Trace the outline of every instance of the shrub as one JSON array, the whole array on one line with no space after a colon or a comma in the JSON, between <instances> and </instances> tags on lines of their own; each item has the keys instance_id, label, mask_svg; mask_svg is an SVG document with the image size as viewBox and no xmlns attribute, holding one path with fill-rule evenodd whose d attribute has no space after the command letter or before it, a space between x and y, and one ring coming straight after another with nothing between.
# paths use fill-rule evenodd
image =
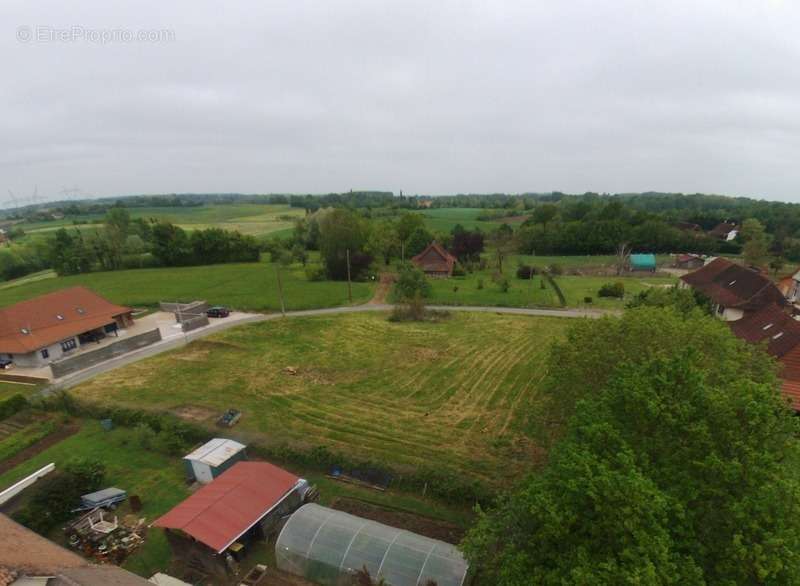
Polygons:
<instances>
[{"instance_id":1,"label":"shrub","mask_svg":"<svg viewBox=\"0 0 800 586\"><path fill-rule=\"evenodd\" d=\"M593 302L593 298L589 296L585 296L587 297L584 297L584 303L589 304L590 304Z\"/></svg>"},{"instance_id":2,"label":"shrub","mask_svg":"<svg viewBox=\"0 0 800 586\"><path fill-rule=\"evenodd\" d=\"M307 267L305 271L306 276L308 280L313 282L324 281L326 278L326 274L324 268L320 266L314 267Z\"/></svg>"},{"instance_id":3,"label":"shrub","mask_svg":"<svg viewBox=\"0 0 800 586\"><path fill-rule=\"evenodd\" d=\"M421 269L408 265L401 269L395 288L399 300L403 301L414 300L418 295L421 299L430 296L431 286Z\"/></svg>"},{"instance_id":4,"label":"shrub","mask_svg":"<svg viewBox=\"0 0 800 586\"><path fill-rule=\"evenodd\" d=\"M625 294L625 288L624 283L620 282L616 282L614 283L606 283L600 288L598 292L598 296L600 297L623 298Z\"/></svg>"},{"instance_id":5,"label":"shrub","mask_svg":"<svg viewBox=\"0 0 800 586\"><path fill-rule=\"evenodd\" d=\"M484 281L482 278L477 280L477 289L480 290L484 289Z\"/></svg>"},{"instance_id":6,"label":"shrub","mask_svg":"<svg viewBox=\"0 0 800 586\"><path fill-rule=\"evenodd\" d=\"M0 402L0 421L11 416L29 406L29 403L25 397L20 394L16 394L5 400Z\"/></svg>"},{"instance_id":7,"label":"shrub","mask_svg":"<svg viewBox=\"0 0 800 586\"><path fill-rule=\"evenodd\" d=\"M462 277L466 275L466 271L464 267L459 263L456 263L453 268L452 275L452 276L457 277Z\"/></svg>"},{"instance_id":8,"label":"shrub","mask_svg":"<svg viewBox=\"0 0 800 586\"><path fill-rule=\"evenodd\" d=\"M539 269L534 266L522 264L518 266L516 273L517 278L526 280L531 278L532 275L536 275L539 273Z\"/></svg>"}]
</instances>

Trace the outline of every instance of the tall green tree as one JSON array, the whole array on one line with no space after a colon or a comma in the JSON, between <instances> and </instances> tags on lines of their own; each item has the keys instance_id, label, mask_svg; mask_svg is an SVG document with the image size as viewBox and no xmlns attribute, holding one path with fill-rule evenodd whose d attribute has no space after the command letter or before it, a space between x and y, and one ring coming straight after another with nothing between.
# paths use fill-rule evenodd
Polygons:
<instances>
[{"instance_id":1,"label":"tall green tree","mask_svg":"<svg viewBox=\"0 0 800 586\"><path fill-rule=\"evenodd\" d=\"M491 583L501 586L536 584L794 584L800 565L800 484L797 479L799 424L781 400L769 356L741 346L733 347L717 335L712 340L686 339L676 353L644 352L635 360L616 363L574 407L564 438L553 448L546 467L501 501L495 510L483 514L464 542L467 555ZM762 362L761 367L741 369L732 380L715 373L721 366L708 360L710 354L731 358L737 353L743 363ZM664 321L706 321L695 314L685 319L665 310L633 310L627 324L661 311L669 316ZM625 330L619 329L615 341L625 343ZM594 345L579 348L585 353L597 351Z\"/></svg>"},{"instance_id":2,"label":"tall green tree","mask_svg":"<svg viewBox=\"0 0 800 586\"><path fill-rule=\"evenodd\" d=\"M746 263L753 266L761 266L765 263L769 255L769 239L765 231L763 224L756 219L750 218L743 222L739 236L744 243L742 253Z\"/></svg>"},{"instance_id":3,"label":"tall green tree","mask_svg":"<svg viewBox=\"0 0 800 586\"><path fill-rule=\"evenodd\" d=\"M337 208L324 215L319 221L320 225L320 250L322 259L328 278L340 280L347 278L347 259L349 251L352 278L357 278L370 264L371 258L365 251L369 236L369 226L366 220L354 212L345 209Z\"/></svg>"}]
</instances>

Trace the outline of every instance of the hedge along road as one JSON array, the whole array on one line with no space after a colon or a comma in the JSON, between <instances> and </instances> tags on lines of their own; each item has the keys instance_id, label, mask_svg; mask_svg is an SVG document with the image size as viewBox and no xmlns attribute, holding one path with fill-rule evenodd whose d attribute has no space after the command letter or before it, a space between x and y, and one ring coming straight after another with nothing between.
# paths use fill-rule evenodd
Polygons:
<instances>
[{"instance_id":1,"label":"hedge along road","mask_svg":"<svg viewBox=\"0 0 800 586\"><path fill-rule=\"evenodd\" d=\"M366 304L362 305L286 312L285 316L279 313L269 314L255 314L233 321L222 321L201 329L184 334L180 333L151 345L114 358L56 380L37 394L47 396L56 392L69 389L99 374L113 370L154 355L174 349L217 332L244 324L285 318L298 317L322 316L363 312L387 312L392 310L394 306L389 304ZM426 307L432 310L477 312L531 316L562 317L567 318L598 318L608 315L619 315L619 310L538 309L507 307L430 305Z\"/></svg>"}]
</instances>

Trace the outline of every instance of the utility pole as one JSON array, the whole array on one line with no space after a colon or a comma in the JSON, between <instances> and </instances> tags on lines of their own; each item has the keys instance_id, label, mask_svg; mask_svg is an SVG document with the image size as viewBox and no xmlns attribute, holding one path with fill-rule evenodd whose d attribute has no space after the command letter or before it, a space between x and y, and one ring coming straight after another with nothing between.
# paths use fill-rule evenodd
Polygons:
<instances>
[{"instance_id":1,"label":"utility pole","mask_svg":"<svg viewBox=\"0 0 800 586\"><path fill-rule=\"evenodd\" d=\"M348 295L349 303L352 304L352 298L351 277L350 254L350 248L346 249L347 273L348 291Z\"/></svg>"},{"instance_id":2,"label":"utility pole","mask_svg":"<svg viewBox=\"0 0 800 586\"><path fill-rule=\"evenodd\" d=\"M281 312L284 317L286 316L285 306L283 292L282 287L282 283L279 264L276 264L276 271L277 281L279 296L281 307Z\"/></svg>"}]
</instances>

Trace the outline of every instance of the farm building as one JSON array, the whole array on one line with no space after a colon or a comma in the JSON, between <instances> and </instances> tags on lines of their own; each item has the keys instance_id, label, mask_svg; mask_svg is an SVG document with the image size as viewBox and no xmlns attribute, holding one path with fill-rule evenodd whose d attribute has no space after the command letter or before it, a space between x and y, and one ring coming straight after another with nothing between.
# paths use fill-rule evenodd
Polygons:
<instances>
[{"instance_id":1,"label":"farm building","mask_svg":"<svg viewBox=\"0 0 800 586\"><path fill-rule=\"evenodd\" d=\"M679 254L675 260L675 268L690 270L695 270L705 265L705 259L701 255L693 254Z\"/></svg>"},{"instance_id":2,"label":"farm building","mask_svg":"<svg viewBox=\"0 0 800 586\"><path fill-rule=\"evenodd\" d=\"M656 259L654 254L631 254L629 262L630 270L633 271L644 271L655 272L656 268Z\"/></svg>"},{"instance_id":3,"label":"farm building","mask_svg":"<svg viewBox=\"0 0 800 586\"><path fill-rule=\"evenodd\" d=\"M203 484L207 484L237 462L246 459L245 445L229 439L219 438L214 438L184 457L188 477L194 479Z\"/></svg>"},{"instance_id":4,"label":"farm building","mask_svg":"<svg viewBox=\"0 0 800 586\"><path fill-rule=\"evenodd\" d=\"M423 271L427 275L431 277L440 277L445 278L451 276L457 259L435 241L430 244L420 253L411 259L412 263Z\"/></svg>"},{"instance_id":5,"label":"farm building","mask_svg":"<svg viewBox=\"0 0 800 586\"><path fill-rule=\"evenodd\" d=\"M724 222L720 223L708 232L709 236L726 241L731 241L735 239L738 234L738 229L736 224L731 222Z\"/></svg>"},{"instance_id":6,"label":"farm building","mask_svg":"<svg viewBox=\"0 0 800 586\"><path fill-rule=\"evenodd\" d=\"M0 310L0 358L9 359L18 366L33 367L44 366L75 351L83 344L96 341L108 334L116 334L119 328L124 329L133 323L131 308L115 305L88 289L80 286L61 290L18 303Z\"/></svg>"},{"instance_id":7,"label":"farm building","mask_svg":"<svg viewBox=\"0 0 800 586\"><path fill-rule=\"evenodd\" d=\"M154 522L154 526L166 529L167 537L177 557L203 567L208 573L225 576L246 553L250 544L263 539L276 530L281 520L301 505L309 488L307 481L269 463L261 462L239 461Z\"/></svg>"},{"instance_id":8,"label":"farm building","mask_svg":"<svg viewBox=\"0 0 800 586\"><path fill-rule=\"evenodd\" d=\"M279 569L327 586L340 586L352 584L352 575L366 566L372 578L383 578L389 586L418 586L432 581L439 586L461 586L466 580L468 565L460 551L453 545L314 504L306 504L296 511L285 524L276 542L276 561Z\"/></svg>"}]
</instances>

